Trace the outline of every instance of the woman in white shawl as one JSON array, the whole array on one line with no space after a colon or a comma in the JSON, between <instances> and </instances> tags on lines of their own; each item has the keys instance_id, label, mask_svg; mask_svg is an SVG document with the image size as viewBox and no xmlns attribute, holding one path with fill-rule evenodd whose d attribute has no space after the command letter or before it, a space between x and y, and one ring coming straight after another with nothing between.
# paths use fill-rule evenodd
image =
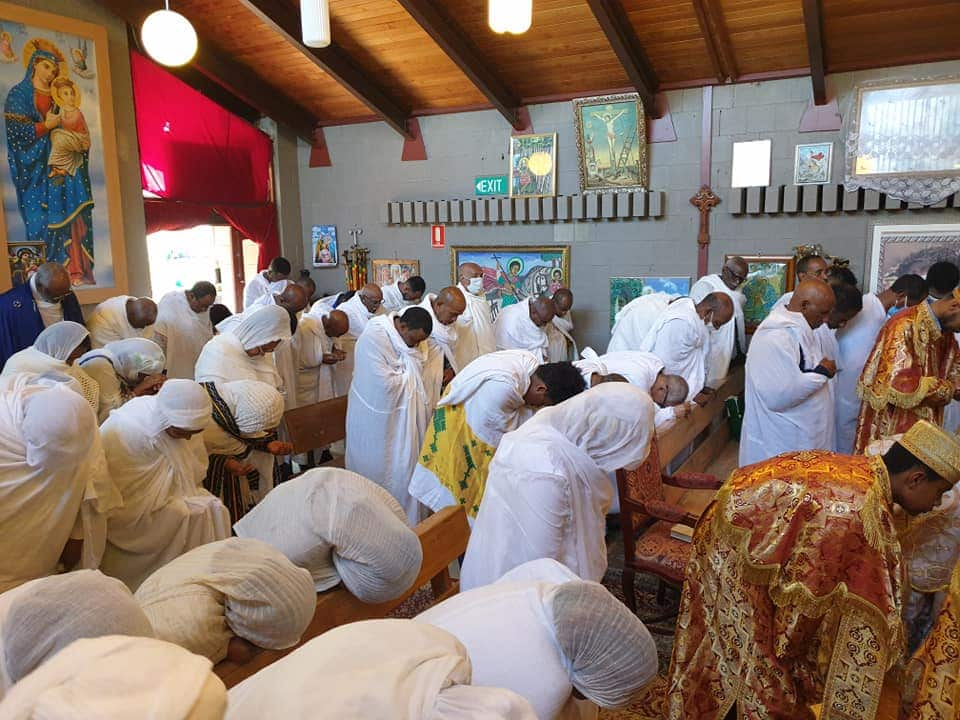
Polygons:
<instances>
[{"instance_id":1,"label":"woman in white shawl","mask_svg":"<svg viewBox=\"0 0 960 720\"><path fill-rule=\"evenodd\" d=\"M123 496L123 508L110 517L108 543L101 566L104 572L122 580L133 590L153 571L192 548L230 535L229 514L221 502L202 487L207 467L207 454L200 434L210 421L211 405L208 395L200 385L188 380L172 380L165 383L158 394L134 399L112 413L100 430L111 475Z\"/></svg>"},{"instance_id":2,"label":"woman in white shawl","mask_svg":"<svg viewBox=\"0 0 960 720\"><path fill-rule=\"evenodd\" d=\"M262 720L266 718L311 718L315 720L340 720L344 718L364 718L372 720L535 720L536 715L528 702L509 690L471 685L471 664L465 648L450 633L424 623L395 619L351 623L330 630L231 689L227 720Z\"/></svg>"},{"instance_id":3,"label":"woman in white shawl","mask_svg":"<svg viewBox=\"0 0 960 720\"><path fill-rule=\"evenodd\" d=\"M597 706L612 708L624 706L634 694L657 676L657 649L650 634L641 621L600 584L581 580L565 566L547 558L519 565L495 583L461 593L418 615L415 620L452 632L466 647L472 663L474 684L508 688L530 701L540 720L579 720L597 715ZM575 690L585 699L576 698Z\"/></svg>"},{"instance_id":4,"label":"woman in white shawl","mask_svg":"<svg viewBox=\"0 0 960 720\"><path fill-rule=\"evenodd\" d=\"M245 317L228 332L216 336L205 345L196 364L195 378L197 382L209 382L224 383L237 380L258 380L280 389L282 382L271 355L280 343L291 338L290 316L285 309L277 305L271 305L258 309Z\"/></svg>"},{"instance_id":5,"label":"woman in white shawl","mask_svg":"<svg viewBox=\"0 0 960 720\"><path fill-rule=\"evenodd\" d=\"M150 638L110 635L97 638L77 640L18 683L0 705L0 719L5 720L76 720L80 718L95 718L99 720L127 720L133 716L150 720L223 720L226 709L227 698L224 684L212 671L212 663L173 644Z\"/></svg>"},{"instance_id":6,"label":"woman in white shawl","mask_svg":"<svg viewBox=\"0 0 960 720\"><path fill-rule=\"evenodd\" d=\"M584 392L559 405L544 409L513 433L505 435L490 466L484 496L467 549L460 584L466 590L493 582L516 565L538 558L555 558L583 579L600 582L606 569L605 518L613 500L613 487L607 475L620 468L634 468L646 458L654 428L654 404L645 392L626 383L606 383Z\"/></svg>"},{"instance_id":7,"label":"woman in white shawl","mask_svg":"<svg viewBox=\"0 0 960 720\"><path fill-rule=\"evenodd\" d=\"M6 362L0 375L6 376L22 372L40 374L51 372L58 373L72 377L80 384L84 397L94 410L98 410L99 392L97 384L89 375L74 365L75 361L90 349L89 333L83 325L70 321L60 321L44 329L36 339L33 345L12 355Z\"/></svg>"},{"instance_id":8,"label":"woman in white shawl","mask_svg":"<svg viewBox=\"0 0 960 720\"><path fill-rule=\"evenodd\" d=\"M280 424L284 409L283 398L277 390L263 382L247 380L224 383L203 383L211 399L213 422L204 429L203 438L209 458L204 486L224 503L231 515L231 522L236 522L257 502L263 499L279 481L275 457L285 455L292 451L291 444L278 439L277 429Z\"/></svg>"},{"instance_id":9,"label":"woman in white shawl","mask_svg":"<svg viewBox=\"0 0 960 720\"><path fill-rule=\"evenodd\" d=\"M62 376L44 376L23 373L0 379L0 593L31 580L55 573L61 561L69 570L79 561L81 568L97 568L104 550L107 527L107 515L121 504L120 496L110 480L99 439L95 415L80 394L78 385Z\"/></svg>"},{"instance_id":10,"label":"woman in white shawl","mask_svg":"<svg viewBox=\"0 0 960 720\"><path fill-rule=\"evenodd\" d=\"M99 385L98 422L103 423L111 412L133 398L157 393L165 380L164 372L165 358L163 351L154 341L141 338L132 338L108 343L101 348L86 353L79 358L77 365Z\"/></svg>"}]
</instances>

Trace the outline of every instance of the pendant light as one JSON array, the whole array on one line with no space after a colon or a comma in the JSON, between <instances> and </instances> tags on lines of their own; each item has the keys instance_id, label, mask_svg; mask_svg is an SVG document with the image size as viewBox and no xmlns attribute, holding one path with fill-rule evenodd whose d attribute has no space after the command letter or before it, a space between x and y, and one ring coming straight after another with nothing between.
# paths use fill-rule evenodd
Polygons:
<instances>
[{"instance_id":1,"label":"pendant light","mask_svg":"<svg viewBox=\"0 0 960 720\"><path fill-rule=\"evenodd\" d=\"M331 36L329 6L329 0L300 0L302 33L302 37L304 45L315 48L323 48L329 46L331 42Z\"/></svg>"},{"instance_id":2,"label":"pendant light","mask_svg":"<svg viewBox=\"0 0 960 720\"><path fill-rule=\"evenodd\" d=\"M532 0L489 0L488 11L488 24L494 32L500 33L523 34L530 28L532 20Z\"/></svg>"},{"instance_id":3,"label":"pendant light","mask_svg":"<svg viewBox=\"0 0 960 720\"><path fill-rule=\"evenodd\" d=\"M165 9L155 11L146 18L141 28L141 37L145 50L154 60L163 65L173 67L185 65L194 57L198 46L198 40L194 28L186 17L169 9L169 0L165 0Z\"/></svg>"}]
</instances>

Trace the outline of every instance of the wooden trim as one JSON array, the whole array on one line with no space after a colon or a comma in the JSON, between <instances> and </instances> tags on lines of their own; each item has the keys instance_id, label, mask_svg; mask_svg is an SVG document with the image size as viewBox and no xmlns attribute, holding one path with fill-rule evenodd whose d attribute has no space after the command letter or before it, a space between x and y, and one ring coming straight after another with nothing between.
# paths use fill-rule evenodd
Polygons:
<instances>
[{"instance_id":1,"label":"wooden trim","mask_svg":"<svg viewBox=\"0 0 960 720\"><path fill-rule=\"evenodd\" d=\"M710 431L707 436L688 458L680 466L674 474L689 473L704 473L719 455L731 438L731 434L729 422L724 421Z\"/></svg>"},{"instance_id":2,"label":"wooden trim","mask_svg":"<svg viewBox=\"0 0 960 720\"><path fill-rule=\"evenodd\" d=\"M693 0L693 5L710 58L717 75L719 81L734 80L738 79L738 71L733 50L720 7L716 4L716 0Z\"/></svg>"},{"instance_id":3,"label":"wooden trim","mask_svg":"<svg viewBox=\"0 0 960 720\"><path fill-rule=\"evenodd\" d=\"M627 75L630 79L634 89L639 95L647 114L653 115L655 111L655 95L659 88L659 81L650 61L637 37L620 0L587 0L588 5Z\"/></svg>"},{"instance_id":4,"label":"wooden trim","mask_svg":"<svg viewBox=\"0 0 960 720\"><path fill-rule=\"evenodd\" d=\"M802 0L802 7L813 89L814 104L820 106L827 103L827 95L825 79L825 56L823 22L823 18L820 0Z\"/></svg>"},{"instance_id":5,"label":"wooden trim","mask_svg":"<svg viewBox=\"0 0 960 720\"><path fill-rule=\"evenodd\" d=\"M234 299L236 308L242 309L244 304L243 299L246 282L244 260L242 242L243 238L238 230L232 226L229 226L231 231L231 252L233 265L234 285Z\"/></svg>"}]
</instances>

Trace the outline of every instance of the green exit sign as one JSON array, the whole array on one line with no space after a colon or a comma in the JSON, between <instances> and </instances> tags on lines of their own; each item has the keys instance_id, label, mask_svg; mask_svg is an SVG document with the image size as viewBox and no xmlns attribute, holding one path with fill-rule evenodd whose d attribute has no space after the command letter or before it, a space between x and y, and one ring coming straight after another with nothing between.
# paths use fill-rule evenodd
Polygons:
<instances>
[{"instance_id":1,"label":"green exit sign","mask_svg":"<svg viewBox=\"0 0 960 720\"><path fill-rule=\"evenodd\" d=\"M475 184L474 188L476 196L499 195L506 195L508 191L508 179L506 175L494 175L492 176L479 176L475 178Z\"/></svg>"}]
</instances>

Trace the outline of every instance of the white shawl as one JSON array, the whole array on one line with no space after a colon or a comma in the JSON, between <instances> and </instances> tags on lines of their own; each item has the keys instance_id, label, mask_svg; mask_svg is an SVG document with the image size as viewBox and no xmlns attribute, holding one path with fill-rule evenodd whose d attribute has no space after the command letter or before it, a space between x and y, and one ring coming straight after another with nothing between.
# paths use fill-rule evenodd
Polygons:
<instances>
[{"instance_id":1,"label":"white shawl","mask_svg":"<svg viewBox=\"0 0 960 720\"><path fill-rule=\"evenodd\" d=\"M297 379L296 390L296 406L301 407L335 397L334 384L333 365L323 364L323 356L333 351L334 340L327 336L323 324L323 319L327 317L330 311L315 304L311 311L303 315L291 343L296 366Z\"/></svg>"},{"instance_id":2,"label":"white shawl","mask_svg":"<svg viewBox=\"0 0 960 720\"><path fill-rule=\"evenodd\" d=\"M625 377L629 383L638 387L648 393L664 367L663 361L652 353L641 351L617 351L599 355L590 347L584 349L581 360L574 361L573 365L579 369L588 388L593 374L597 373L602 375L619 374Z\"/></svg>"},{"instance_id":3,"label":"white shawl","mask_svg":"<svg viewBox=\"0 0 960 720\"><path fill-rule=\"evenodd\" d=\"M349 393L354 370L356 342L365 329L368 322L374 317L383 316L383 307L381 306L376 313L370 313L362 303L358 292L348 300L337 307L347 315L349 320L349 331L337 341L341 348L346 354L346 359L333 366L335 396L343 396Z\"/></svg>"},{"instance_id":4,"label":"white shawl","mask_svg":"<svg viewBox=\"0 0 960 720\"><path fill-rule=\"evenodd\" d=\"M458 317L459 333L459 339L456 348L458 366L464 368L471 362L481 356L496 351L496 342L491 309L488 301L484 297L473 294L461 284L460 288L466 300L466 310Z\"/></svg>"},{"instance_id":5,"label":"white shawl","mask_svg":"<svg viewBox=\"0 0 960 720\"><path fill-rule=\"evenodd\" d=\"M237 380L259 380L278 388L282 387L282 380L269 353L251 357L245 352L277 341L290 340L290 316L281 306L271 305L256 310L227 332L215 337L204 346L196 365L196 382L211 382L222 383Z\"/></svg>"},{"instance_id":6,"label":"white shawl","mask_svg":"<svg viewBox=\"0 0 960 720\"><path fill-rule=\"evenodd\" d=\"M494 325L497 350L523 349L533 353L541 362L545 362L548 346L548 339L546 331L542 328L537 326L530 318L530 305L532 298L528 297L519 303L513 304L501 309Z\"/></svg>"},{"instance_id":7,"label":"white shawl","mask_svg":"<svg viewBox=\"0 0 960 720\"><path fill-rule=\"evenodd\" d=\"M263 295L268 293L271 285L265 276L265 271L260 271L246 282L244 290L244 309L248 308L259 298Z\"/></svg>"},{"instance_id":8,"label":"white shawl","mask_svg":"<svg viewBox=\"0 0 960 720\"><path fill-rule=\"evenodd\" d=\"M0 558L0 593L27 581L55 573L65 544L72 538L83 539L81 567L94 569L99 564L106 540L108 514L121 504L120 497L108 474L93 412L73 386L29 373L0 378Z\"/></svg>"},{"instance_id":9,"label":"white shawl","mask_svg":"<svg viewBox=\"0 0 960 720\"><path fill-rule=\"evenodd\" d=\"M572 333L574 325L569 313L567 317L555 316L552 322L545 327L548 337L548 362L559 362L575 360L578 355L577 345Z\"/></svg>"},{"instance_id":10,"label":"white shawl","mask_svg":"<svg viewBox=\"0 0 960 720\"><path fill-rule=\"evenodd\" d=\"M198 314L191 309L185 291L178 290L165 294L158 304L158 316L154 328L154 339L164 351L166 357L168 376L172 378L193 379L196 363L203 347L214 336L208 309Z\"/></svg>"},{"instance_id":11,"label":"white shawl","mask_svg":"<svg viewBox=\"0 0 960 720\"><path fill-rule=\"evenodd\" d=\"M650 293L636 298L620 309L616 315L614 325L611 331L611 339L606 352L630 350L641 350L644 341L654 323L667 307L671 300L678 296L663 293Z\"/></svg>"},{"instance_id":12,"label":"white shawl","mask_svg":"<svg viewBox=\"0 0 960 720\"><path fill-rule=\"evenodd\" d=\"M123 405L126 399L123 387L134 388L141 373L147 375L158 375L163 372L165 361L164 353L154 341L142 338L129 338L129 339L110 342L101 348L90 351L79 358L76 364L96 382L99 388L98 422L104 422L111 411Z\"/></svg>"},{"instance_id":13,"label":"white shawl","mask_svg":"<svg viewBox=\"0 0 960 720\"><path fill-rule=\"evenodd\" d=\"M400 280L380 287L383 295L383 307L386 312L397 312L412 304L404 298L399 287Z\"/></svg>"},{"instance_id":14,"label":"white shawl","mask_svg":"<svg viewBox=\"0 0 960 720\"><path fill-rule=\"evenodd\" d=\"M482 503L470 539L461 575L461 589L466 590L493 582L516 565L539 558L554 558L584 579L600 582L606 569L605 519L614 495L608 474L619 468L634 467L646 458L654 428L654 404L645 392L628 384L608 383L586 391L558 405L543 409L517 430L504 436L491 464Z\"/></svg>"},{"instance_id":15,"label":"white shawl","mask_svg":"<svg viewBox=\"0 0 960 720\"><path fill-rule=\"evenodd\" d=\"M839 347L838 371L834 379L836 395L836 439L838 452L847 454L852 453L856 434L856 427L861 405L856 388L865 363L887 318L887 314L880 300L874 294L864 294L862 311L852 318L843 329L838 331L836 335Z\"/></svg>"},{"instance_id":16,"label":"white shawl","mask_svg":"<svg viewBox=\"0 0 960 720\"><path fill-rule=\"evenodd\" d=\"M653 353L663 361L666 371L683 377L688 384L689 392L687 400L691 400L703 389L706 379L706 365L710 340L709 331L697 312L694 302L689 298L676 298L658 315L638 349Z\"/></svg>"},{"instance_id":17,"label":"white shawl","mask_svg":"<svg viewBox=\"0 0 960 720\"><path fill-rule=\"evenodd\" d=\"M718 329L710 328L710 350L707 362L707 384L717 388L727 376L730 363L734 356L735 344L738 343L741 352L745 353L747 348L743 310L745 299L743 293L738 290L730 290L719 275L713 274L701 278L691 287L690 296L694 303L699 303L710 293L721 292L729 296L733 304L734 314L732 321L724 324Z\"/></svg>"},{"instance_id":18,"label":"white shawl","mask_svg":"<svg viewBox=\"0 0 960 720\"><path fill-rule=\"evenodd\" d=\"M127 316L127 301L136 300L134 296L121 295L107 300L99 304L86 318L86 325L90 333L93 348L101 348L108 343L131 338L148 337L153 334L153 325L142 329L134 328L130 323Z\"/></svg>"},{"instance_id":19,"label":"white shawl","mask_svg":"<svg viewBox=\"0 0 960 720\"><path fill-rule=\"evenodd\" d=\"M419 306L429 313L433 324L431 333L427 340L428 347L446 358L456 374L461 368L458 361L456 349L459 342L459 326L456 321L448 325L441 324L434 311L431 303L437 296L431 293L425 295Z\"/></svg>"}]
</instances>

